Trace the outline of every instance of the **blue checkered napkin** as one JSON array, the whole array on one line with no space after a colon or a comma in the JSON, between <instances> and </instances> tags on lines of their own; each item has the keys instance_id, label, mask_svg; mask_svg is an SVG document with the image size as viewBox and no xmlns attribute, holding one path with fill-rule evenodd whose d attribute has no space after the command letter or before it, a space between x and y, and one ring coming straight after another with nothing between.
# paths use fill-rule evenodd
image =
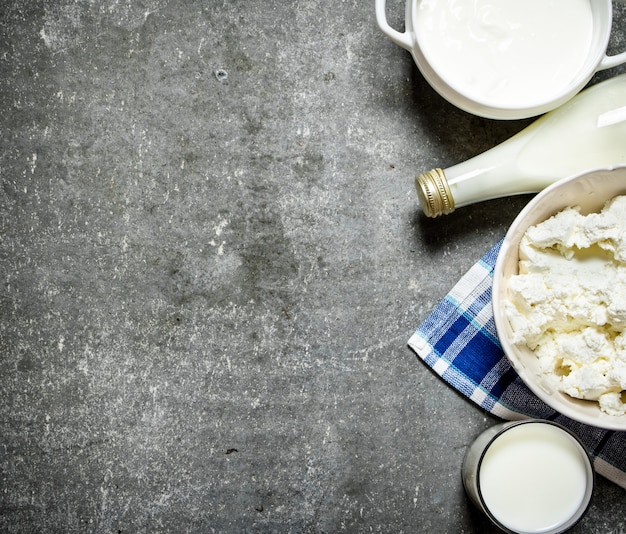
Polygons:
<instances>
[{"instance_id":1,"label":"blue checkered napkin","mask_svg":"<svg viewBox=\"0 0 626 534\"><path fill-rule=\"evenodd\" d=\"M607 431L576 422L554 411L528 389L511 366L504 354L497 338L491 303L491 293L493 270L501 244L501 240L467 272L416 331L409 341L409 345L423 361L447 382L489 413L507 420L513 420L531 417L556 421L572 430L585 444L593 459L596 472L626 489L626 432Z\"/></svg>"}]
</instances>

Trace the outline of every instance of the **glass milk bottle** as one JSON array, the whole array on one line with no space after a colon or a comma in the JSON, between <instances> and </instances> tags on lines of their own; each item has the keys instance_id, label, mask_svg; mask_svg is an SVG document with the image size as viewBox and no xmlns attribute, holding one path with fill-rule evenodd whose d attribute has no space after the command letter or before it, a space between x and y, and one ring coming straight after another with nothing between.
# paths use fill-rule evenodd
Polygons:
<instances>
[{"instance_id":1,"label":"glass milk bottle","mask_svg":"<svg viewBox=\"0 0 626 534\"><path fill-rule=\"evenodd\" d=\"M422 210L429 218L451 213L455 208L490 199L519 194L538 192L558 179L598 168L605 168L626 164L626 73L590 87L577 95L565 104L541 117L516 135L497 146L473 158L443 170L437 168L416 177L416 186Z\"/></svg>"}]
</instances>

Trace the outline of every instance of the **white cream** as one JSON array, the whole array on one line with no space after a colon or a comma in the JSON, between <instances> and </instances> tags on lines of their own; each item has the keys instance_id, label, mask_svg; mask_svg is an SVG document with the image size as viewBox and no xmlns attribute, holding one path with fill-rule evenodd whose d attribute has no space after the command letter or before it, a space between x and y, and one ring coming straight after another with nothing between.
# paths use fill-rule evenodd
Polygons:
<instances>
[{"instance_id":1,"label":"white cream","mask_svg":"<svg viewBox=\"0 0 626 534\"><path fill-rule=\"evenodd\" d=\"M456 88L477 101L500 107L532 106L550 99L568 86L583 66L591 43L593 19L589 0L419 0L415 17L415 31L420 47L428 61L451 87Z\"/></svg>"},{"instance_id":2,"label":"white cream","mask_svg":"<svg viewBox=\"0 0 626 534\"><path fill-rule=\"evenodd\" d=\"M626 404L622 394L626 389L626 196L620 196L607 203L601 212L584 216L575 208L569 208L527 230L520 244L519 274L510 279L508 298L505 309L514 334L514 343L525 343L537 355L541 369L557 389L577 398L598 401L601 409L611 415L626 415Z\"/></svg>"},{"instance_id":3,"label":"white cream","mask_svg":"<svg viewBox=\"0 0 626 534\"><path fill-rule=\"evenodd\" d=\"M479 474L479 485L485 506L500 523L517 532L552 532L578 514L583 506L591 471L585 453L577 442L560 428L544 423L527 423L512 427L497 437L487 450L481 464Z\"/></svg>"}]
</instances>

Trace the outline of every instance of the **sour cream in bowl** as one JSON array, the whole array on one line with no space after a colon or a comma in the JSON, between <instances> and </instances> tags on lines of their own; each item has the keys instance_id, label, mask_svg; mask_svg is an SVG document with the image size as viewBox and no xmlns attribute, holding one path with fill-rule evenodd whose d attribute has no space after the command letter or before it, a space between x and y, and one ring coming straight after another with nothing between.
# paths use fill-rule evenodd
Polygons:
<instances>
[{"instance_id":1,"label":"sour cream in bowl","mask_svg":"<svg viewBox=\"0 0 626 534\"><path fill-rule=\"evenodd\" d=\"M391 27L386 20L385 0L376 0L376 14L379 27L393 42L410 51L418 68L430 85L449 102L470 113L493 119L518 119L536 116L562 105L582 89L596 72L626 62L626 51L609 57L606 52L612 27L612 0L453 0L407 0L406 9L405 31L401 33Z\"/></svg>"}]
</instances>

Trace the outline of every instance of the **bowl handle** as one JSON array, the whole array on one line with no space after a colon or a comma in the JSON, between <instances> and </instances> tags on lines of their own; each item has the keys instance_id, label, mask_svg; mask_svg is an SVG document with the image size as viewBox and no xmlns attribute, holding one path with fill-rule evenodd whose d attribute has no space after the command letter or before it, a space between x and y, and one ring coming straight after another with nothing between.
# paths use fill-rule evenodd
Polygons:
<instances>
[{"instance_id":1,"label":"bowl handle","mask_svg":"<svg viewBox=\"0 0 626 534\"><path fill-rule=\"evenodd\" d=\"M596 72L617 66L626 63L626 52L610 56L606 55L602 60L596 70ZM626 0L612 0L618 3L626 4Z\"/></svg>"},{"instance_id":2,"label":"bowl handle","mask_svg":"<svg viewBox=\"0 0 626 534\"><path fill-rule=\"evenodd\" d=\"M394 43L410 51L411 51L414 45L412 35L406 31L402 33L392 28L387 21L385 7L386 9L386 0L376 0L375 4L377 21L380 28Z\"/></svg>"},{"instance_id":3,"label":"bowl handle","mask_svg":"<svg viewBox=\"0 0 626 534\"><path fill-rule=\"evenodd\" d=\"M606 55L605 56L597 67L597 71L604 70L610 68L626 63L626 51L618 54L610 56Z\"/></svg>"}]
</instances>

